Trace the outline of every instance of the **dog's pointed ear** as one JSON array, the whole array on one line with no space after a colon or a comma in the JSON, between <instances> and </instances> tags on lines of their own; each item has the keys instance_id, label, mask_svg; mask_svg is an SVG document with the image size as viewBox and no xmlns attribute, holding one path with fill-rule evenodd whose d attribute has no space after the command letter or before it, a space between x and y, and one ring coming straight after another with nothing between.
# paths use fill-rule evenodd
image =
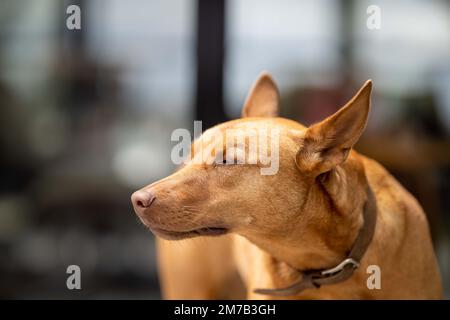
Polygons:
<instances>
[{"instance_id":1,"label":"dog's pointed ear","mask_svg":"<svg viewBox=\"0 0 450 320\"><path fill-rule=\"evenodd\" d=\"M247 97L246 101L242 110L242 117L275 117L278 115L279 103L279 92L277 86L272 78L269 73L263 72L258 79L254 84Z\"/></svg>"},{"instance_id":2,"label":"dog's pointed ear","mask_svg":"<svg viewBox=\"0 0 450 320\"><path fill-rule=\"evenodd\" d=\"M329 171L334 167L342 163L346 160L350 150L358 140L362 134L365 128L370 108L370 101L372 86L372 81L368 80L353 98L343 107L333 115L320 122L309 127L306 131L303 143L296 156L297 165L302 169L310 171L319 174Z\"/></svg>"}]
</instances>

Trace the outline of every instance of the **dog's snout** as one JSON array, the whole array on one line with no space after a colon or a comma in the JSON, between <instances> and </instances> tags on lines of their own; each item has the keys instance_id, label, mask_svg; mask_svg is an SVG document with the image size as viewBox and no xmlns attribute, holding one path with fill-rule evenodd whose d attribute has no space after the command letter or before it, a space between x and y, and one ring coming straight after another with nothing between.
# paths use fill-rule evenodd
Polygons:
<instances>
[{"instance_id":1,"label":"dog's snout","mask_svg":"<svg viewBox=\"0 0 450 320\"><path fill-rule=\"evenodd\" d=\"M131 200L134 207L136 211L141 211L151 206L151 205L154 201L156 197L155 196L151 191L147 190L141 190L134 192L131 197Z\"/></svg>"}]
</instances>

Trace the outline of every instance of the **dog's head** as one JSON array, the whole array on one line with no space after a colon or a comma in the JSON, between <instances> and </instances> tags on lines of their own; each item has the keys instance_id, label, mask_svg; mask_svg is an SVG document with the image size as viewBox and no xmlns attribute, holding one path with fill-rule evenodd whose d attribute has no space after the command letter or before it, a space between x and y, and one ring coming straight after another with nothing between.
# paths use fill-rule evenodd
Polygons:
<instances>
[{"instance_id":1,"label":"dog's head","mask_svg":"<svg viewBox=\"0 0 450 320\"><path fill-rule=\"evenodd\" d=\"M357 94L339 111L321 122L307 128L296 122L278 117L279 93L270 75L263 74L252 88L244 105L241 119L223 123L208 130L193 143L188 161L177 171L168 177L144 187L131 196L134 209L144 224L157 235L169 239L179 239L202 235L218 235L231 231L242 235L263 246L269 241L280 243L290 238L292 232L305 235L317 229L315 221L320 221L322 226L330 219L324 212L330 209L323 206L333 206L320 194L326 183L332 184L325 187L331 191L345 188L346 179L358 179L357 175L362 169L348 160L351 149L364 130L370 106L371 82L367 81ZM339 173L330 179L329 172Z\"/></svg>"}]
</instances>

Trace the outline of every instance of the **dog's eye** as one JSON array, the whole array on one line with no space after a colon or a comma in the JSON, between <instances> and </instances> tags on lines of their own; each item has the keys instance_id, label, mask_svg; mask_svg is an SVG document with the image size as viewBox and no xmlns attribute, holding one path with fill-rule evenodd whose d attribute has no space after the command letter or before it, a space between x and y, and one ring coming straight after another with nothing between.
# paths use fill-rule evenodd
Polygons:
<instances>
[{"instance_id":1,"label":"dog's eye","mask_svg":"<svg viewBox=\"0 0 450 320\"><path fill-rule=\"evenodd\" d=\"M226 160L228 159L224 158L220 161L215 163L217 164L215 165L227 165L232 164L234 163Z\"/></svg>"},{"instance_id":2,"label":"dog's eye","mask_svg":"<svg viewBox=\"0 0 450 320\"><path fill-rule=\"evenodd\" d=\"M224 158L221 163L223 165L232 165L237 163L237 160L236 159L232 160L228 160Z\"/></svg>"}]
</instances>

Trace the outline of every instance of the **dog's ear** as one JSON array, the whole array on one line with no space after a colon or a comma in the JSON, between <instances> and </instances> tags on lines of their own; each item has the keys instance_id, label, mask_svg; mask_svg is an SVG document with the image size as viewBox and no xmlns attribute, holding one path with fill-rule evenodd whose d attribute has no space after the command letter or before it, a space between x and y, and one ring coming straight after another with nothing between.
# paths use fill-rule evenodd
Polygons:
<instances>
[{"instance_id":1,"label":"dog's ear","mask_svg":"<svg viewBox=\"0 0 450 320\"><path fill-rule=\"evenodd\" d=\"M279 92L277 87L274 81L271 76L267 72L263 72L258 79L254 84L247 97L246 101L242 110L242 117L275 117L278 115L279 101Z\"/></svg>"},{"instance_id":2,"label":"dog's ear","mask_svg":"<svg viewBox=\"0 0 450 320\"><path fill-rule=\"evenodd\" d=\"M323 173L342 163L346 160L350 150L358 140L365 128L370 108L370 99L372 87L372 83L369 79L359 91L347 104L334 114L321 122L310 126L306 131L303 143L296 156L297 165L301 169L310 171L317 174Z\"/></svg>"}]
</instances>

